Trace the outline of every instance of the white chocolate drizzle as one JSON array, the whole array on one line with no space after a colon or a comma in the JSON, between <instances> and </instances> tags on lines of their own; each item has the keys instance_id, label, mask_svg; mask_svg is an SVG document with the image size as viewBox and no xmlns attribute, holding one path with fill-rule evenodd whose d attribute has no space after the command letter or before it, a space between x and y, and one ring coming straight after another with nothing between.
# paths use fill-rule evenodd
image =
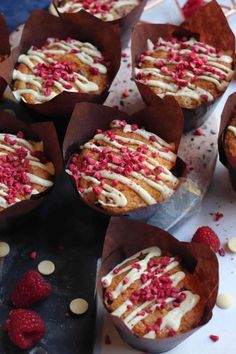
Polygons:
<instances>
[{"instance_id":1,"label":"white chocolate drizzle","mask_svg":"<svg viewBox=\"0 0 236 354\"><path fill-rule=\"evenodd\" d=\"M30 85L25 88L14 88L13 91L14 97L19 101L21 100L26 101L24 97L25 94L29 94L33 96L37 102L34 103L42 103L51 100L60 93L64 91L73 92L94 93L99 90L98 85L90 79L83 73L69 62L64 61L63 58L66 54L71 54L78 58L81 62L101 74L107 74L107 70L106 66L102 64L103 58L101 52L93 45L87 42L83 42L74 39L60 40L53 38L48 38L45 46L39 49L32 46L26 54L19 55L18 64L25 64L30 72L24 73L16 68L13 72L13 80L18 80ZM48 80L46 76L40 76L39 74L38 65L44 65L49 68L50 76ZM65 65L71 66L67 73L61 69L62 65L67 66ZM55 69L61 70L52 77L50 70L57 70ZM61 57L63 61L59 61Z\"/></svg>"},{"instance_id":2,"label":"white chocolate drizzle","mask_svg":"<svg viewBox=\"0 0 236 354\"><path fill-rule=\"evenodd\" d=\"M152 258L161 256L161 250L157 247L151 247L138 252L119 264L105 276L101 280L103 288L108 288L112 283L113 279L122 274L126 273L125 275L112 291L109 291L109 299L115 300L129 288L135 282L141 279L142 275L148 274L147 266L151 267L151 271L156 274L137 288L140 290L144 289L152 283L155 278L160 278L172 270L179 266L179 262L174 257L170 258L168 263L162 269L160 264L154 262L152 266L149 263ZM130 299L132 298L129 297L111 313L112 315L123 319L126 326L131 330L141 321L148 317L152 313L156 311L158 304L155 299L148 300L135 306ZM179 294L180 295L185 297L178 307L172 307L162 318L160 328L160 332L170 328L176 332L177 332L180 327L182 319L186 313L190 311L196 306L200 299L200 295L194 294L188 290L182 290L178 288ZM170 285L176 289L181 281L185 278L185 273L182 271L176 271L169 276L172 282ZM143 337L152 339L156 338L156 330L149 330ZM176 300L175 297L168 296L165 300L165 304L169 306ZM128 308L130 313L125 314ZM154 272L160 268L159 272ZM126 279L125 283L122 281Z\"/></svg>"},{"instance_id":3,"label":"white chocolate drizzle","mask_svg":"<svg viewBox=\"0 0 236 354\"><path fill-rule=\"evenodd\" d=\"M91 182L87 188L79 188L80 182L78 184L78 191L82 196L93 191L94 185L99 188L97 199L101 205L121 208L126 206L128 202L126 197L112 182L110 186L106 181L114 181L115 184L120 183L124 185L135 192L147 205L151 205L157 202L145 185L160 193L164 200L173 194L178 182L178 180L164 164L169 163L174 164L176 159L176 154L173 152L174 148L174 144L169 144L156 135L148 132L143 129L138 129L133 130L133 126L118 120L114 120L111 124L111 128L121 128L121 132L130 135L124 136L119 132L115 132L111 138L107 132L101 133L97 133L92 140L82 146L81 149L86 149L103 154L107 151L107 155L112 154L115 160L111 162L108 161L105 168L97 161L92 158L92 166L88 161L88 171L76 166L76 181L85 180ZM124 161L123 149L128 149L129 153L137 156L143 160L140 168L130 171L128 176L123 173L126 165ZM150 154L139 152L144 146L148 149ZM67 168L66 172L74 177L74 172ZM119 170L119 160L121 165L123 170ZM159 172L156 179L156 168ZM164 160L164 162L157 159L157 157ZM101 180L104 180L102 187ZM154 153L155 158L151 157ZM129 137L132 133L133 137ZM99 145L104 143L107 145ZM118 163L115 158L118 158ZM94 174L92 172L94 167Z\"/></svg>"},{"instance_id":4,"label":"white chocolate drizzle","mask_svg":"<svg viewBox=\"0 0 236 354\"><path fill-rule=\"evenodd\" d=\"M236 138L236 127L231 125L230 124L227 128L227 130L231 131L234 135Z\"/></svg>"},{"instance_id":5,"label":"white chocolate drizzle","mask_svg":"<svg viewBox=\"0 0 236 354\"><path fill-rule=\"evenodd\" d=\"M33 195L40 193L39 187L49 188L53 186L52 176L56 173L53 164L50 162L42 163L39 158L33 155L37 150L37 145L34 146L34 143L27 140L23 138L20 138L15 135L11 134L0 133L0 169L1 173L0 180L0 207L4 209L22 200L17 197L12 198L10 203L8 198L11 189L6 183L6 176L2 175L3 169L3 165L7 163L2 158L9 158L13 161L15 161L20 168L27 161L30 167L29 168L29 172L24 172L30 183L24 183L24 187L29 189L32 192L28 192L24 199L29 199ZM44 178L35 173L40 173L41 170L46 171L50 179ZM19 151L23 152L25 155L21 162L17 161L18 157ZM33 167L36 167L39 171L33 172ZM13 173L17 173L17 166L16 168ZM11 178L10 174L7 178ZM15 180L14 183L18 183ZM7 173L7 170L4 171ZM34 185L34 188L31 186Z\"/></svg>"},{"instance_id":6,"label":"white chocolate drizzle","mask_svg":"<svg viewBox=\"0 0 236 354\"><path fill-rule=\"evenodd\" d=\"M60 13L66 13L71 12L73 13L78 12L83 9L84 10L92 14L96 17L101 19L105 21L111 21L119 17L119 12L115 11L123 7L127 6L131 6L134 7L139 4L139 0L114 0L108 1L104 0L97 2L96 3L99 3L100 7L95 6L95 1L90 3L86 3L86 6L84 6L84 2L82 0L81 2L73 0L68 0L62 5L60 0L57 8ZM114 14L116 14L115 18Z\"/></svg>"}]
</instances>

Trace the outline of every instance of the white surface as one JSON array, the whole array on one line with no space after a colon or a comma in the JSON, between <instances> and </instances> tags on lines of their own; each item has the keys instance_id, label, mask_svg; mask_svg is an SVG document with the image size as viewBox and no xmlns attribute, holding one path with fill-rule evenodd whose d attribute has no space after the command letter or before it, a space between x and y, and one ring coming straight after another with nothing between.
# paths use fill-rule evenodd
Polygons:
<instances>
[{"instance_id":1,"label":"white surface","mask_svg":"<svg viewBox=\"0 0 236 354\"><path fill-rule=\"evenodd\" d=\"M211 186L203 201L201 208L198 213L189 218L186 222L171 233L180 240L190 241L193 234L198 227L205 225L212 227L218 235L221 241L222 247L226 244L229 238L236 236L236 194L233 190L230 184L227 170L218 161ZM225 310L215 307L212 320L206 325L169 353L176 354L236 354L236 344L235 340L236 326L236 306L234 305L229 309ZM114 328L106 314L102 332L102 339L101 354L133 354L138 353L123 342ZM236 255L227 251L224 257L218 256L220 272L220 283L219 292L230 292L236 301ZM174 1L170 0L166 0L164 4L148 11L144 14L143 19L153 22L174 22L178 13L174 6ZM236 81L230 85L230 86L218 106L215 114L219 120L222 108L229 94L236 91ZM216 222L211 214L216 212L222 212L225 216ZM236 34L236 16L231 16L229 21ZM212 342L208 336L212 334L218 335L221 338L216 342ZM105 336L109 335L112 344L105 344ZM229 1L221 1L222 4L227 4Z\"/></svg>"}]
</instances>

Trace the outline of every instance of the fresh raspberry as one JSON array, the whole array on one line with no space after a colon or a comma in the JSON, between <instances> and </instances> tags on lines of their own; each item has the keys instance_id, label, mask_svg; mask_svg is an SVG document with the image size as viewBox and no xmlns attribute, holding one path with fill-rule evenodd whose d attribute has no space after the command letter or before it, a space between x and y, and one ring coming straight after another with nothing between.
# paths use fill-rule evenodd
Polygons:
<instances>
[{"instance_id":1,"label":"fresh raspberry","mask_svg":"<svg viewBox=\"0 0 236 354\"><path fill-rule=\"evenodd\" d=\"M38 271L32 270L25 273L23 277L16 286L12 293L11 300L12 304L17 307L27 308L44 299L47 298L51 291L51 285L45 281L45 280Z\"/></svg>"},{"instance_id":2,"label":"fresh raspberry","mask_svg":"<svg viewBox=\"0 0 236 354\"><path fill-rule=\"evenodd\" d=\"M186 18L192 15L198 8L202 7L207 3L203 0L187 0L185 4L182 9L183 13Z\"/></svg>"},{"instance_id":3,"label":"fresh raspberry","mask_svg":"<svg viewBox=\"0 0 236 354\"><path fill-rule=\"evenodd\" d=\"M216 234L210 227L206 226L201 226L203 227L198 228L194 235L193 234L192 242L203 243L208 244L214 252L217 252L220 248L220 241L217 235Z\"/></svg>"},{"instance_id":4,"label":"fresh raspberry","mask_svg":"<svg viewBox=\"0 0 236 354\"><path fill-rule=\"evenodd\" d=\"M4 326L4 330L8 331L9 336L12 342L17 346L22 349L30 349L43 338L46 329L44 321L40 318L38 314L32 311L21 309L13 310L9 313L9 318Z\"/></svg>"}]
</instances>

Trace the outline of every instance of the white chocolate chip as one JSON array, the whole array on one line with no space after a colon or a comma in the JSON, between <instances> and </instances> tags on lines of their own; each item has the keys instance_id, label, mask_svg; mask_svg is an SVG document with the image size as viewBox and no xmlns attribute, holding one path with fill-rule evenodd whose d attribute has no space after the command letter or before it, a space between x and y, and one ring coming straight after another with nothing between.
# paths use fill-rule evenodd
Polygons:
<instances>
[{"instance_id":1,"label":"white chocolate chip","mask_svg":"<svg viewBox=\"0 0 236 354\"><path fill-rule=\"evenodd\" d=\"M55 271L55 267L54 263L48 260L43 260L45 261L41 261L38 265L38 270L41 274L46 275L50 275Z\"/></svg>"},{"instance_id":2,"label":"white chocolate chip","mask_svg":"<svg viewBox=\"0 0 236 354\"><path fill-rule=\"evenodd\" d=\"M79 315L84 314L88 309L88 302L85 300L81 298L77 298L77 299L72 300L69 307L70 307L70 311L74 314Z\"/></svg>"},{"instance_id":3,"label":"white chocolate chip","mask_svg":"<svg viewBox=\"0 0 236 354\"><path fill-rule=\"evenodd\" d=\"M0 258L6 257L9 253L10 252L10 248L8 244L9 243L4 242L0 242Z\"/></svg>"},{"instance_id":4,"label":"white chocolate chip","mask_svg":"<svg viewBox=\"0 0 236 354\"><path fill-rule=\"evenodd\" d=\"M231 307L233 305L234 301L232 294L228 293L222 293L218 295L216 303L218 307L220 307L222 309L227 309Z\"/></svg>"},{"instance_id":5,"label":"white chocolate chip","mask_svg":"<svg viewBox=\"0 0 236 354\"><path fill-rule=\"evenodd\" d=\"M236 237L234 237L230 239L229 240L227 244L228 248L231 252L236 253Z\"/></svg>"}]
</instances>

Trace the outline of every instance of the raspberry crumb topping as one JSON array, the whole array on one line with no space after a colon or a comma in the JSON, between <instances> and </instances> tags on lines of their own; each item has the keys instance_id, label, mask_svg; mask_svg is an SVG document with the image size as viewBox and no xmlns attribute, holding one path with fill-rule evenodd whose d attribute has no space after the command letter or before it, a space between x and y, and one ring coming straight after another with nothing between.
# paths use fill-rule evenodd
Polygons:
<instances>
[{"instance_id":1,"label":"raspberry crumb topping","mask_svg":"<svg viewBox=\"0 0 236 354\"><path fill-rule=\"evenodd\" d=\"M219 336L215 335L210 335L209 338L214 342L218 341L219 340Z\"/></svg>"},{"instance_id":2,"label":"raspberry crumb topping","mask_svg":"<svg viewBox=\"0 0 236 354\"><path fill-rule=\"evenodd\" d=\"M0 156L0 182L4 191L1 195L1 198L5 200L7 206L13 205L18 201L20 196L24 199L29 199L33 191L30 180L29 175L31 171L30 165L30 161L33 155L34 157L34 152L27 149L20 145L18 141L12 136L5 134L3 137L4 144L6 145L6 153L2 153ZM16 137L19 139L24 139L24 134L19 131ZM41 157L44 158L44 155L40 151L40 158L36 157L42 162ZM10 147L7 150L7 144ZM8 150L15 150L12 152ZM2 149L5 150L4 146Z\"/></svg>"}]
</instances>

